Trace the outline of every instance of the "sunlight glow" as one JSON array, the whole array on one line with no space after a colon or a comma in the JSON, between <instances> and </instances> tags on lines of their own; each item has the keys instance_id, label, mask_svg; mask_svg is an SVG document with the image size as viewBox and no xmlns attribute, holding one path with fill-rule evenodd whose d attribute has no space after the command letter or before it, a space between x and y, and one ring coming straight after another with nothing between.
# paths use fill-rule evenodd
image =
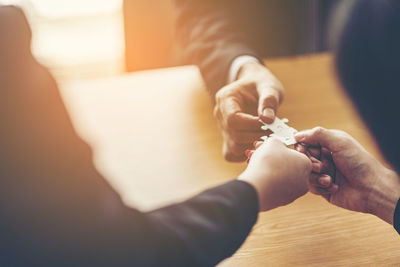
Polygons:
<instances>
[{"instance_id":1,"label":"sunlight glow","mask_svg":"<svg viewBox=\"0 0 400 267\"><path fill-rule=\"evenodd\" d=\"M124 32L122 10L122 0L0 0L0 4L12 4L20 6L25 12L30 22L33 33L32 49L35 56L47 66L57 71L59 70L63 72L67 69L84 72L91 72L97 71L99 75L113 73L117 73L123 71L124 43Z\"/></svg>"}]
</instances>

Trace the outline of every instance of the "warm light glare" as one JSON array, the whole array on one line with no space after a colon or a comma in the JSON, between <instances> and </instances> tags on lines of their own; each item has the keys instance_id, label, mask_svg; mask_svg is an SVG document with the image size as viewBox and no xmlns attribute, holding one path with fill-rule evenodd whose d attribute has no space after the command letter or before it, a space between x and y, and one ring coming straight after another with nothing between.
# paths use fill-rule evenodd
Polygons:
<instances>
[{"instance_id":1,"label":"warm light glare","mask_svg":"<svg viewBox=\"0 0 400 267\"><path fill-rule=\"evenodd\" d=\"M33 33L32 50L36 57L55 72L62 72L62 77L71 76L82 78L94 76L85 74L91 73L99 75L117 74L123 70L124 45L124 32L122 12L122 0L1 0L0 4L10 4L17 5L23 8L30 22Z\"/></svg>"},{"instance_id":2,"label":"warm light glare","mask_svg":"<svg viewBox=\"0 0 400 267\"><path fill-rule=\"evenodd\" d=\"M79 16L90 14L108 13L119 9L122 4L122 0L67 0L69 1L61 0L33 0L34 5L36 6L38 11L42 14L48 17L52 17Z\"/></svg>"}]
</instances>

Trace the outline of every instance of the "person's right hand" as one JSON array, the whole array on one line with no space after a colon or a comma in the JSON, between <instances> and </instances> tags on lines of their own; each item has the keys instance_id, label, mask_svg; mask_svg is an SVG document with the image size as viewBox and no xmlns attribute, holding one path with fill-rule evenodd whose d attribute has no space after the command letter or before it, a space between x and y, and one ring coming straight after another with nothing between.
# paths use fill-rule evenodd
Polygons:
<instances>
[{"instance_id":1,"label":"person's right hand","mask_svg":"<svg viewBox=\"0 0 400 267\"><path fill-rule=\"evenodd\" d=\"M276 112L279 105L283 98L283 86L271 72L266 67L259 63L246 63L240 70L237 79L237 80L220 89L215 96L215 102L214 115L217 119L221 128L224 141L223 148L223 153L226 160L234 162L243 161L246 159L245 150L251 148L253 142L266 134L260 128L262 124L258 121L261 119L268 124L274 121Z\"/></svg>"},{"instance_id":2,"label":"person's right hand","mask_svg":"<svg viewBox=\"0 0 400 267\"><path fill-rule=\"evenodd\" d=\"M305 155L287 147L277 139L271 136L265 143L260 141L256 143L256 149L253 153L246 169L239 177L239 179L247 182L255 188L258 194L260 211L266 211L280 206L287 205L308 192L308 179L311 173L312 163Z\"/></svg>"},{"instance_id":3,"label":"person's right hand","mask_svg":"<svg viewBox=\"0 0 400 267\"><path fill-rule=\"evenodd\" d=\"M310 192L321 195L333 204L343 208L359 212L371 213L392 224L393 222L393 213L400 195L400 181L396 173L385 167L362 147L357 141L345 132L336 130L329 130L319 127L310 130L302 131L295 136L297 142L304 144L297 147L298 151L306 153L313 160L313 173L310 177ZM316 147L320 149L315 150Z\"/></svg>"}]
</instances>

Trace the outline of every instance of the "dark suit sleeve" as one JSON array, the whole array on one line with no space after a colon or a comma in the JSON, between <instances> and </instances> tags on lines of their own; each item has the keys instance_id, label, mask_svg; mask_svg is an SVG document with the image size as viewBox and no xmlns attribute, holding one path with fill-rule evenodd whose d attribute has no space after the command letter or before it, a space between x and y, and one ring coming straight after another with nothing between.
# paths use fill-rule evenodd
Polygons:
<instances>
[{"instance_id":1,"label":"dark suit sleeve","mask_svg":"<svg viewBox=\"0 0 400 267\"><path fill-rule=\"evenodd\" d=\"M237 1L223 0L208 0L204 1L190 0L175 0L177 13L176 26L176 39L180 47L177 52L178 53L182 63L198 65L212 96L226 83L230 66L232 62L237 56L244 55L251 55L257 57L258 54L255 48L250 45L244 32L236 21L239 17L244 18L236 14L240 8Z\"/></svg>"},{"instance_id":2,"label":"dark suit sleeve","mask_svg":"<svg viewBox=\"0 0 400 267\"><path fill-rule=\"evenodd\" d=\"M400 199L399 199L396 206L393 219L393 225L396 231L400 234Z\"/></svg>"},{"instance_id":3,"label":"dark suit sleeve","mask_svg":"<svg viewBox=\"0 0 400 267\"><path fill-rule=\"evenodd\" d=\"M88 145L77 136L59 94L56 83L48 71L36 62L30 52L30 31L25 18L19 9L0 7L0 71L0 257L0 266L205 266L214 265L235 252L243 242L257 219L258 207L257 195L253 187L243 181L233 181L202 193L184 202L149 212L143 212L125 206L119 196L96 170L92 161L92 152Z\"/></svg>"},{"instance_id":4,"label":"dark suit sleeve","mask_svg":"<svg viewBox=\"0 0 400 267\"><path fill-rule=\"evenodd\" d=\"M221 186L208 190L185 202L177 204L148 213L147 216L153 222L157 233L156 240L159 240L158 255L163 255L168 262L174 263L174 265L197 266L209 266L214 265L223 259L232 255L241 245L245 239L257 218L258 206L256 193L250 185L241 181L233 181ZM173 249L165 249L169 247Z\"/></svg>"}]
</instances>

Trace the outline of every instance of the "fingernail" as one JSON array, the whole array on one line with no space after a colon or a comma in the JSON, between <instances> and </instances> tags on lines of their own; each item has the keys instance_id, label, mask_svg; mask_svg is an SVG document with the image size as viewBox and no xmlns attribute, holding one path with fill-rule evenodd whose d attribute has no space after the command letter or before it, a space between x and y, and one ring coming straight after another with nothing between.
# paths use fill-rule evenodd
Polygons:
<instances>
[{"instance_id":1,"label":"fingernail","mask_svg":"<svg viewBox=\"0 0 400 267\"><path fill-rule=\"evenodd\" d=\"M249 156L251 151L248 149L245 151L245 154L248 158Z\"/></svg>"},{"instance_id":2,"label":"fingernail","mask_svg":"<svg viewBox=\"0 0 400 267\"><path fill-rule=\"evenodd\" d=\"M264 110L262 114L263 116L271 119L274 119L275 115L275 113L273 109L267 108L265 109Z\"/></svg>"},{"instance_id":3,"label":"fingernail","mask_svg":"<svg viewBox=\"0 0 400 267\"><path fill-rule=\"evenodd\" d=\"M329 185L330 181L329 177L325 176L323 176L319 178L319 182L320 184L325 186Z\"/></svg>"},{"instance_id":4,"label":"fingernail","mask_svg":"<svg viewBox=\"0 0 400 267\"><path fill-rule=\"evenodd\" d=\"M259 141L255 141L254 140L253 145L255 148L256 146L258 142Z\"/></svg>"},{"instance_id":5,"label":"fingernail","mask_svg":"<svg viewBox=\"0 0 400 267\"><path fill-rule=\"evenodd\" d=\"M294 137L296 138L294 139L298 142L301 142L305 140L305 135L301 132L297 132L299 133L296 133Z\"/></svg>"}]
</instances>

